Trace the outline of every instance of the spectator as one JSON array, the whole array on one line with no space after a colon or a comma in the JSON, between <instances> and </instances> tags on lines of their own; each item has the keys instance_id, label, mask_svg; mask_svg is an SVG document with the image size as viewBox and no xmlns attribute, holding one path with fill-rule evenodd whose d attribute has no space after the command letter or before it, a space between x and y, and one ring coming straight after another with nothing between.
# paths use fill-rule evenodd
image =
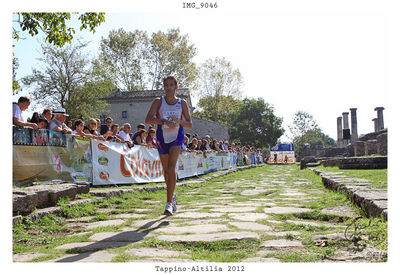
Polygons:
<instances>
[{"instance_id":1,"label":"spectator","mask_svg":"<svg viewBox=\"0 0 400 275\"><path fill-rule=\"evenodd\" d=\"M218 141L214 139L211 144L210 147L211 150L218 151L219 150L218 145Z\"/></svg>"},{"instance_id":2,"label":"spectator","mask_svg":"<svg viewBox=\"0 0 400 275\"><path fill-rule=\"evenodd\" d=\"M107 138L113 134L112 129L111 130L113 123L113 119L111 117L107 117L105 121L106 124L101 125L100 130L100 135L102 135L106 138Z\"/></svg>"},{"instance_id":3,"label":"spectator","mask_svg":"<svg viewBox=\"0 0 400 275\"><path fill-rule=\"evenodd\" d=\"M94 119L96 120L96 126L97 126L96 130L98 134L100 133L101 121L99 118Z\"/></svg>"},{"instance_id":4,"label":"spectator","mask_svg":"<svg viewBox=\"0 0 400 275\"><path fill-rule=\"evenodd\" d=\"M52 119L52 111L49 109L44 109L42 113L42 116L46 118L49 123Z\"/></svg>"},{"instance_id":5,"label":"spectator","mask_svg":"<svg viewBox=\"0 0 400 275\"><path fill-rule=\"evenodd\" d=\"M225 140L223 146L224 150L228 152L229 151L228 142L229 141Z\"/></svg>"},{"instance_id":6,"label":"spectator","mask_svg":"<svg viewBox=\"0 0 400 275\"><path fill-rule=\"evenodd\" d=\"M184 141L182 146L182 150L185 151L188 149L189 142L189 138L186 134L184 137Z\"/></svg>"},{"instance_id":7,"label":"spectator","mask_svg":"<svg viewBox=\"0 0 400 275\"><path fill-rule=\"evenodd\" d=\"M133 147L133 143L131 138L129 134L130 134L131 129L131 125L129 123L125 123L123 126L123 130L119 132L119 136L122 138L123 142L128 144L129 147Z\"/></svg>"},{"instance_id":8,"label":"spectator","mask_svg":"<svg viewBox=\"0 0 400 275\"><path fill-rule=\"evenodd\" d=\"M198 141L197 138L193 138L191 143L189 145L189 149L192 150L197 150Z\"/></svg>"},{"instance_id":9,"label":"spectator","mask_svg":"<svg viewBox=\"0 0 400 275\"><path fill-rule=\"evenodd\" d=\"M146 128L146 126L142 123L141 123L137 125L137 130L133 135L132 140L135 141L137 136L138 136L140 130L145 130Z\"/></svg>"},{"instance_id":10,"label":"spectator","mask_svg":"<svg viewBox=\"0 0 400 275\"><path fill-rule=\"evenodd\" d=\"M36 123L26 122L26 121L23 115L23 112L28 109L29 106L31 102L30 98L25 96L21 96L18 100L18 103L13 103L13 125L16 125L22 127L30 127L35 129L39 128L38 127Z\"/></svg>"},{"instance_id":11,"label":"spectator","mask_svg":"<svg viewBox=\"0 0 400 275\"><path fill-rule=\"evenodd\" d=\"M119 125L117 124L113 124L111 127L111 132L112 130L111 136L110 134L107 138L107 141L117 142L121 142L123 141L121 137L118 135L119 129Z\"/></svg>"},{"instance_id":12,"label":"spectator","mask_svg":"<svg viewBox=\"0 0 400 275\"><path fill-rule=\"evenodd\" d=\"M138 131L138 134L137 134L135 139L134 142L135 145L147 146L146 139L147 135L147 131L144 129L142 129Z\"/></svg>"},{"instance_id":13,"label":"spectator","mask_svg":"<svg viewBox=\"0 0 400 275\"><path fill-rule=\"evenodd\" d=\"M146 139L146 143L148 144L150 148L155 148L157 147L156 138L155 139L156 134L156 130L153 128L151 128L149 127L148 135Z\"/></svg>"},{"instance_id":14,"label":"spectator","mask_svg":"<svg viewBox=\"0 0 400 275\"><path fill-rule=\"evenodd\" d=\"M105 141L106 139L97 132L97 123L96 119L93 118L89 120L87 126L88 133L91 135L91 139L92 138ZM84 132L87 133L85 130L84 128Z\"/></svg>"},{"instance_id":15,"label":"spectator","mask_svg":"<svg viewBox=\"0 0 400 275\"><path fill-rule=\"evenodd\" d=\"M206 138L202 140L202 143L200 147L200 150L204 152L204 151L208 151L209 150L208 141Z\"/></svg>"},{"instance_id":16,"label":"spectator","mask_svg":"<svg viewBox=\"0 0 400 275\"><path fill-rule=\"evenodd\" d=\"M50 121L49 125L49 129L57 132L61 132L65 134L72 134L72 130L64 123L66 119L67 116L69 116L66 112L64 108L59 108L54 111L53 110L54 116L54 118Z\"/></svg>"},{"instance_id":17,"label":"spectator","mask_svg":"<svg viewBox=\"0 0 400 275\"><path fill-rule=\"evenodd\" d=\"M38 112L34 112L30 120L28 120L32 123L33 123L37 124L39 121L39 116Z\"/></svg>"},{"instance_id":18,"label":"spectator","mask_svg":"<svg viewBox=\"0 0 400 275\"><path fill-rule=\"evenodd\" d=\"M221 151L225 150L224 149L224 144L222 140L220 140L218 146Z\"/></svg>"},{"instance_id":19,"label":"spectator","mask_svg":"<svg viewBox=\"0 0 400 275\"><path fill-rule=\"evenodd\" d=\"M38 129L47 129L48 127L48 120L44 117L41 115L39 115L38 121L37 126L38 124Z\"/></svg>"},{"instance_id":20,"label":"spectator","mask_svg":"<svg viewBox=\"0 0 400 275\"><path fill-rule=\"evenodd\" d=\"M71 133L78 136L87 137L91 137L91 135L89 134L87 134L83 132L84 124L82 120L80 119L79 119L74 122L74 131Z\"/></svg>"},{"instance_id":21,"label":"spectator","mask_svg":"<svg viewBox=\"0 0 400 275\"><path fill-rule=\"evenodd\" d=\"M201 146L203 143L204 142L200 139L199 138L197 145L196 150L201 151Z\"/></svg>"}]
</instances>

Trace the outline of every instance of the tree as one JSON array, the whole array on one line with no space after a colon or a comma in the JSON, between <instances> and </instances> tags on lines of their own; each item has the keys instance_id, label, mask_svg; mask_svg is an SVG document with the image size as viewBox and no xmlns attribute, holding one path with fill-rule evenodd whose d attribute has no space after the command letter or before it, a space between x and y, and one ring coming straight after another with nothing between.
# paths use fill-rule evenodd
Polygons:
<instances>
[{"instance_id":1,"label":"tree","mask_svg":"<svg viewBox=\"0 0 400 275\"><path fill-rule=\"evenodd\" d=\"M242 105L242 100L235 99L231 96L219 96L218 100L212 96L207 96L209 97L204 97L200 99L196 106L202 110L197 110L192 114L196 117L213 121L223 124L228 125L229 123L229 118L231 114L237 112L239 109L241 103Z\"/></svg>"},{"instance_id":2,"label":"tree","mask_svg":"<svg viewBox=\"0 0 400 275\"><path fill-rule=\"evenodd\" d=\"M261 98L253 99L245 98L238 111L230 115L231 139L240 141L244 145L251 145L257 147L263 148L276 143L277 139L283 135L284 131L282 124L283 119L275 116L273 107L271 106Z\"/></svg>"},{"instance_id":3,"label":"tree","mask_svg":"<svg viewBox=\"0 0 400 275\"><path fill-rule=\"evenodd\" d=\"M242 91L241 90L243 82L241 74L238 69L234 69L229 61L224 58L218 58L218 57L213 60L211 59L206 60L201 66L200 71L199 92L201 98L206 97L214 97L218 100L219 96L224 96L228 97L230 96L235 99L240 99L242 95Z\"/></svg>"},{"instance_id":4,"label":"tree","mask_svg":"<svg viewBox=\"0 0 400 275\"><path fill-rule=\"evenodd\" d=\"M60 106L64 108L70 96L72 96L76 89L78 87L85 83L89 75L89 70L88 66L90 62L81 51L88 45L78 40L76 44L68 45L60 49L54 46L46 44L42 44L42 53L43 57L38 59L44 66L44 70L33 69L32 74L23 78L24 85L34 87L33 94L33 98L37 103L49 106L50 107Z\"/></svg>"},{"instance_id":5,"label":"tree","mask_svg":"<svg viewBox=\"0 0 400 275\"><path fill-rule=\"evenodd\" d=\"M33 74L26 77L22 80L25 85L33 87L32 97L35 102L49 108L61 107L66 108L72 119L80 118L84 119L98 115L103 112L107 104L99 98L107 96L115 87L110 80L105 77L95 64L92 64L87 58L83 51L87 44L78 41L76 43L60 48L47 44L42 45L42 51L43 57L39 59L44 67L43 70L33 69Z\"/></svg>"},{"instance_id":6,"label":"tree","mask_svg":"<svg viewBox=\"0 0 400 275\"><path fill-rule=\"evenodd\" d=\"M208 119L223 124L228 124L230 114L237 111L241 102L240 98L242 94L241 88L242 84L242 78L238 69L233 69L231 63L224 58L215 58L214 60L210 59L206 60L200 67L199 88L200 99L197 107L201 109L193 114L200 118Z\"/></svg>"},{"instance_id":7,"label":"tree","mask_svg":"<svg viewBox=\"0 0 400 275\"><path fill-rule=\"evenodd\" d=\"M146 33L141 31L127 32L122 29L110 31L108 38L101 39L100 46L99 64L103 69L108 78L113 80L114 85L121 90L139 90L144 89L146 84L145 82L147 53L149 42Z\"/></svg>"},{"instance_id":8,"label":"tree","mask_svg":"<svg viewBox=\"0 0 400 275\"><path fill-rule=\"evenodd\" d=\"M153 33L150 40L149 61L148 61L150 80L149 79L151 89L162 89L163 85L162 78L168 75L174 75L177 77L180 87L192 89L196 87L196 83L195 80L198 73L198 69L193 61L197 51L194 45L189 42L188 35L181 35L179 28L175 29L169 29L167 33L160 32Z\"/></svg>"},{"instance_id":9,"label":"tree","mask_svg":"<svg viewBox=\"0 0 400 275\"><path fill-rule=\"evenodd\" d=\"M15 57L13 57L12 62L12 74L13 90L13 94L17 92L21 88L19 83L16 78L16 72L19 66L19 63L17 58Z\"/></svg>"},{"instance_id":10,"label":"tree","mask_svg":"<svg viewBox=\"0 0 400 275\"><path fill-rule=\"evenodd\" d=\"M47 42L58 47L63 47L67 42L71 43L75 32L74 28L70 27L67 28L66 21L71 19L71 13L14 13L14 18L13 22L18 24L21 30L18 30L13 27L13 39L19 40L21 31L26 31L32 36L38 35L40 31L46 35L45 42ZM105 21L104 13L83 13L78 18L81 22L80 30L89 28L90 32L95 32L95 28Z\"/></svg>"},{"instance_id":11,"label":"tree","mask_svg":"<svg viewBox=\"0 0 400 275\"><path fill-rule=\"evenodd\" d=\"M335 144L335 141L331 138L323 133L318 124L312 115L304 111L297 111L294 116L292 125L289 126L292 136L293 142L295 143L295 147L297 151L302 150L306 144L312 145L311 144L323 146L329 145L331 146Z\"/></svg>"}]
</instances>

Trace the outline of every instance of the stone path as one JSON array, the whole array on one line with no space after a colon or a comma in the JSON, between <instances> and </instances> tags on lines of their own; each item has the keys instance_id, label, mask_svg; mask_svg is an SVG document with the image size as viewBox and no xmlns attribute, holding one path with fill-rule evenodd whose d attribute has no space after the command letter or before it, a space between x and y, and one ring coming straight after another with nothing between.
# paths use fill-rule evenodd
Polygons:
<instances>
[{"instance_id":1,"label":"stone path","mask_svg":"<svg viewBox=\"0 0 400 275\"><path fill-rule=\"evenodd\" d=\"M189 183L184 192L177 187L178 201L178 212L170 217L155 214L162 212L163 201L152 200L147 209L137 209L140 214L126 212L107 216L108 220L91 222L92 217L86 218L69 219L67 225L76 228L80 228L85 231L77 234L88 234L88 239L80 242L74 241L58 246L54 250L64 254L44 261L51 262L109 262L113 261L150 262L204 262L201 256L196 256L197 251L190 248L195 244L222 241L249 245L247 256L238 260L244 262L281 262L291 255L306 255L308 249L321 239L336 239L338 233L343 234L345 228L343 221L357 216L356 212L345 202L322 202L328 195L322 184L314 184L306 178L299 177L299 169L295 166L258 167L260 175L250 179L245 176L235 178L226 183L222 181L198 188L190 188ZM353 254L344 246L338 253L323 261L372 261L363 254ZM14 253L14 262L31 261L38 257L43 257L46 253ZM325 220L315 219L315 212L325 216ZM111 212L99 209L98 213L107 213ZM204 196L199 196L199 191Z\"/></svg>"}]
</instances>

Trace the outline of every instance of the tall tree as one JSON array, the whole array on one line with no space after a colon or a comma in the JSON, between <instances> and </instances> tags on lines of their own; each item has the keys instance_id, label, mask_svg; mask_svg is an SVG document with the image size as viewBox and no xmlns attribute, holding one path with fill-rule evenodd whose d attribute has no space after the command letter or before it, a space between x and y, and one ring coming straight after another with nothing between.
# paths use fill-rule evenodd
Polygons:
<instances>
[{"instance_id":1,"label":"tall tree","mask_svg":"<svg viewBox=\"0 0 400 275\"><path fill-rule=\"evenodd\" d=\"M150 89L162 89L163 85L162 80L163 77L169 75L175 75L178 79L180 87L192 89L196 87L196 82L195 82L198 71L193 59L197 53L197 51L194 45L190 43L189 39L187 34L183 35L180 34L180 29L170 29L165 33L160 31L152 34L150 41L149 61L148 61L150 80Z\"/></svg>"},{"instance_id":2,"label":"tall tree","mask_svg":"<svg viewBox=\"0 0 400 275\"><path fill-rule=\"evenodd\" d=\"M73 27L67 27L66 22L71 19L71 13L14 13L13 21L19 27L13 27L13 39L19 40L21 31L23 32L27 32L32 36L38 35L40 31L45 34L45 42L49 42L51 44L62 48L66 42L71 43L75 30ZM80 30L89 28L90 32L95 32L95 28L105 21L104 13L83 13L77 18L81 23Z\"/></svg>"},{"instance_id":3,"label":"tall tree","mask_svg":"<svg viewBox=\"0 0 400 275\"><path fill-rule=\"evenodd\" d=\"M310 113L303 111L297 111L294 116L292 124L289 127L295 147L296 151L301 151L306 143L311 144L318 144L324 146L329 145L327 146L332 146L336 143L333 139L323 133L314 117Z\"/></svg>"},{"instance_id":4,"label":"tall tree","mask_svg":"<svg viewBox=\"0 0 400 275\"><path fill-rule=\"evenodd\" d=\"M252 145L257 147L264 148L276 143L277 139L283 135L284 131L282 124L283 119L279 117L275 116L273 107L266 102L262 98L254 99L245 98L238 111L230 115L231 139L240 141L243 145Z\"/></svg>"},{"instance_id":5,"label":"tall tree","mask_svg":"<svg viewBox=\"0 0 400 275\"><path fill-rule=\"evenodd\" d=\"M99 64L103 69L108 78L112 80L115 86L122 90L136 90L145 89L145 85L146 65L147 65L149 41L146 33L138 30L131 32L127 32L122 29L110 31L109 36L101 39L100 46Z\"/></svg>"},{"instance_id":6,"label":"tall tree","mask_svg":"<svg viewBox=\"0 0 400 275\"><path fill-rule=\"evenodd\" d=\"M209 59L204 62L200 68L199 81L199 87L200 98L207 97L214 97L218 99L221 96L231 97L235 99L240 99L242 95L242 90L243 81L242 76L239 70L232 67L232 65L227 59L218 57L214 59Z\"/></svg>"},{"instance_id":7,"label":"tall tree","mask_svg":"<svg viewBox=\"0 0 400 275\"><path fill-rule=\"evenodd\" d=\"M201 108L193 115L203 118L225 124L227 124L229 119L229 115L238 110L240 99L242 95L241 86L242 88L242 76L238 69L234 69L229 61L224 58L217 58L213 59L208 59L201 65L198 84L198 92L200 99L197 107Z\"/></svg>"},{"instance_id":8,"label":"tall tree","mask_svg":"<svg viewBox=\"0 0 400 275\"><path fill-rule=\"evenodd\" d=\"M33 87L33 99L38 103L50 107L60 106L65 108L67 102L79 86L86 82L89 75L89 66L90 62L82 51L88 44L77 40L77 43L60 48L47 44L42 44L42 56L44 57L38 59L44 67L43 70L33 69L32 74L23 78L23 84L30 87Z\"/></svg>"}]
</instances>

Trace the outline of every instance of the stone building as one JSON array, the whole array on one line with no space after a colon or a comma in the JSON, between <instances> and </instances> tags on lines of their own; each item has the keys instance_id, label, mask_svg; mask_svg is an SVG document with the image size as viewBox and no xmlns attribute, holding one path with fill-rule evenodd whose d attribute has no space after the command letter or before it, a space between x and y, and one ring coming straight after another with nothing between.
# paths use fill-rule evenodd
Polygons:
<instances>
[{"instance_id":1,"label":"stone building","mask_svg":"<svg viewBox=\"0 0 400 275\"><path fill-rule=\"evenodd\" d=\"M145 90L143 91L118 91L102 99L109 103L108 114L101 115L102 123L104 123L106 117L111 116L116 124L117 123L121 126L125 123L130 123L132 127L132 132L136 131L136 126L140 123L144 123L148 111L154 99L165 94L164 90ZM202 119L192 116L193 128L190 130L185 129L185 133L198 133L201 138L208 134L213 138L220 140L221 139L229 139L229 127L215 122ZM192 113L194 109L192 105L189 89L177 89L176 96L187 101L190 112Z\"/></svg>"}]
</instances>

